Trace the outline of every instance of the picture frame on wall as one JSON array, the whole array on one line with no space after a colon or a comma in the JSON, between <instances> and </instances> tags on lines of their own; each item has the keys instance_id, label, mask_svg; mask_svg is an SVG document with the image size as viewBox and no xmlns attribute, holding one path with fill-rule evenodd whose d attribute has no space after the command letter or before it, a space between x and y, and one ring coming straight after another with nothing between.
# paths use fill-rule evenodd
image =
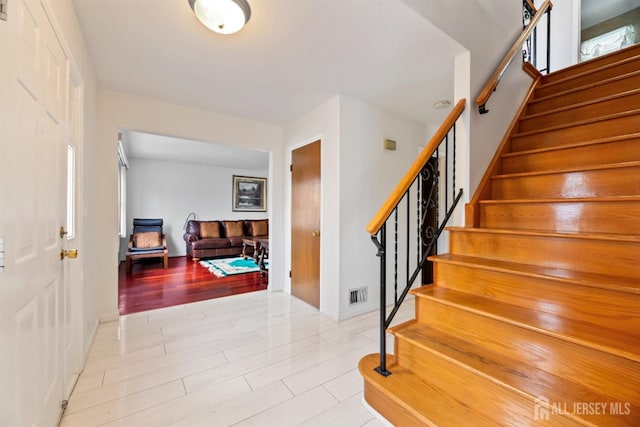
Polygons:
<instances>
[{"instance_id":1,"label":"picture frame on wall","mask_svg":"<svg viewBox=\"0 0 640 427\"><path fill-rule=\"evenodd\" d=\"M239 176L233 174L232 201L232 210L240 212L266 212L267 208L267 178Z\"/></svg>"}]
</instances>

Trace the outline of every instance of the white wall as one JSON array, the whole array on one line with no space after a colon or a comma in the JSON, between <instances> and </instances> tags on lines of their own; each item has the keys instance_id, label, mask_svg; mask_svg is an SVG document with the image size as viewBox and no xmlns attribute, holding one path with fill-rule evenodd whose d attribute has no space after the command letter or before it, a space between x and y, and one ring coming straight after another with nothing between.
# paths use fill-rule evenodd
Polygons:
<instances>
[{"instance_id":1,"label":"white wall","mask_svg":"<svg viewBox=\"0 0 640 427\"><path fill-rule=\"evenodd\" d=\"M581 28L580 27L580 0L562 0L558 1L554 1L551 13L551 57L550 59L551 71L555 71L577 63L579 50ZM546 44L546 19L539 25L542 35L541 42ZM543 0L536 0L535 4L538 8ZM541 64L545 63L543 57Z\"/></svg>"},{"instance_id":2,"label":"white wall","mask_svg":"<svg viewBox=\"0 0 640 427\"><path fill-rule=\"evenodd\" d=\"M375 256L377 251L366 229L367 225L418 155L420 146L425 144L426 127L422 124L354 99L342 96L340 106L340 231L340 271L338 292L340 309L339 318L344 319L379 308L379 258ZM349 289L368 285L368 303L349 306ZM398 144L395 152L383 149L383 139L392 139ZM401 279L406 277L404 270L406 257L399 258L399 274ZM415 211L415 201L411 201L411 212ZM392 293L391 281L387 292ZM410 225L415 228L413 220Z\"/></svg>"},{"instance_id":3,"label":"white wall","mask_svg":"<svg viewBox=\"0 0 640 427\"><path fill-rule=\"evenodd\" d=\"M233 212L232 207L232 187L233 175L268 178L268 169L253 170L245 169L235 169L186 163L130 158L127 174L127 219L128 235L132 232L133 218L163 218L164 222L163 230L166 234L169 256L181 256L187 254L183 237L185 220L190 212L196 212L197 219L210 220L259 219L268 217L268 212ZM121 241L124 246L120 256L123 260L128 238Z\"/></svg>"},{"instance_id":4,"label":"white wall","mask_svg":"<svg viewBox=\"0 0 640 427\"><path fill-rule=\"evenodd\" d=\"M522 70L522 61L517 54L487 105L489 114L480 115L474 100L490 76L522 31L522 2L499 0L401 0L463 46L469 51L469 69L462 78L469 79L468 155L469 173L468 183L469 191L465 188L465 201L472 196L507 128L513 117L513 112L518 109L532 81ZM579 0L561 0L554 3L551 20L552 26L552 69L568 65L576 55L578 30L574 28L579 19ZM466 86L468 82L456 82L456 86L461 85Z\"/></svg>"},{"instance_id":5,"label":"white wall","mask_svg":"<svg viewBox=\"0 0 640 427\"><path fill-rule=\"evenodd\" d=\"M340 97L337 96L302 116L284 128L283 135L284 148L286 159L286 177L284 206L286 250L284 254L285 258L286 272L291 269L291 253L290 249L291 233L291 177L288 166L291 162L291 154L294 149L321 139L321 218L320 279L321 283L320 298L320 310L335 319L339 317L338 289L339 277L340 235L339 195L340 189ZM287 276L285 290L290 293L291 281Z\"/></svg>"},{"instance_id":6,"label":"white wall","mask_svg":"<svg viewBox=\"0 0 640 427\"><path fill-rule=\"evenodd\" d=\"M228 144L270 152L270 166L268 195L269 205L271 259L270 278L270 290L280 290L284 281L283 251L283 179L282 130L277 127L151 99L105 90L99 93L99 127L96 157L101 160L94 173L97 178L92 190L99 199L97 204L98 212L97 241L101 243L94 254L100 261L94 276L99 288L99 313L102 320L114 319L118 317L117 294L117 276L119 244L117 210L117 137L119 129L127 129L194 140Z\"/></svg>"},{"instance_id":7,"label":"white wall","mask_svg":"<svg viewBox=\"0 0 640 427\"><path fill-rule=\"evenodd\" d=\"M425 144L426 126L346 96L337 96L291 123L284 129L284 142L287 158L290 163L292 150L315 140L321 139L321 268L321 311L337 320L341 320L377 308L379 294L378 261L375 248L365 227L417 155L419 146ZM360 286L369 286L368 304L348 306L348 289ZM288 177L286 189L286 239L290 239L290 205L291 183ZM393 152L384 150L382 145L385 138L397 140L399 148ZM290 266L291 252L285 253L287 266Z\"/></svg>"}]
</instances>

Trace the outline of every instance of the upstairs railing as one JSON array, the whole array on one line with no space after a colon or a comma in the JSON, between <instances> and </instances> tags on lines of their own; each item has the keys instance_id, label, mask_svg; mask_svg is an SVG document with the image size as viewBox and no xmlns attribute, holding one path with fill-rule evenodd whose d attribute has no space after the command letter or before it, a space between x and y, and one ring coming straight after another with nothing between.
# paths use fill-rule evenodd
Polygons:
<instances>
[{"instance_id":1,"label":"upstairs railing","mask_svg":"<svg viewBox=\"0 0 640 427\"><path fill-rule=\"evenodd\" d=\"M376 367L377 372L385 376L389 375L386 364L386 331L415 281L421 276L428 262L427 257L435 251L438 239L462 196L464 190L460 189L456 192L456 123L465 108L466 99L461 99L456 105L377 213L367 227L380 259L380 366ZM393 279L394 304L387 316L387 264L390 245L393 249L393 270L391 275ZM387 235L388 227L393 229L393 239ZM399 277L404 277L400 288ZM410 225L415 223L415 229ZM415 247L411 248L413 240ZM401 253L399 246L403 246Z\"/></svg>"},{"instance_id":2,"label":"upstairs railing","mask_svg":"<svg viewBox=\"0 0 640 427\"><path fill-rule=\"evenodd\" d=\"M551 14L552 4L550 0L546 0L537 11L530 0L524 0L524 29L512 46L482 89L476 100L480 114L484 114L490 111L486 108L486 104L493 93L496 89L503 76L516 54L522 53L525 61L531 62L537 69L537 25L541 21L543 16L547 14L546 49L546 68L539 71L544 71L548 73L550 68L550 30Z\"/></svg>"}]
</instances>

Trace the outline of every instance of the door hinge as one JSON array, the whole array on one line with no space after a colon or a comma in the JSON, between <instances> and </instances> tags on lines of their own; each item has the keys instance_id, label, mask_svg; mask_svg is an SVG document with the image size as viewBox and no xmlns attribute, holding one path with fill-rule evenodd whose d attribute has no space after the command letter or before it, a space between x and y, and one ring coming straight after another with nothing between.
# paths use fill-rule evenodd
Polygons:
<instances>
[{"instance_id":1,"label":"door hinge","mask_svg":"<svg viewBox=\"0 0 640 427\"><path fill-rule=\"evenodd\" d=\"M292 163L290 166L290 172L292 172Z\"/></svg>"},{"instance_id":2,"label":"door hinge","mask_svg":"<svg viewBox=\"0 0 640 427\"><path fill-rule=\"evenodd\" d=\"M0 19L6 21L7 19L7 6L8 0L0 0Z\"/></svg>"},{"instance_id":3,"label":"door hinge","mask_svg":"<svg viewBox=\"0 0 640 427\"><path fill-rule=\"evenodd\" d=\"M61 403L61 408L63 412L67 409L68 405L68 400L62 400Z\"/></svg>"},{"instance_id":4,"label":"door hinge","mask_svg":"<svg viewBox=\"0 0 640 427\"><path fill-rule=\"evenodd\" d=\"M289 270L289 278L293 277L292 276L292 272L293 271Z\"/></svg>"}]
</instances>

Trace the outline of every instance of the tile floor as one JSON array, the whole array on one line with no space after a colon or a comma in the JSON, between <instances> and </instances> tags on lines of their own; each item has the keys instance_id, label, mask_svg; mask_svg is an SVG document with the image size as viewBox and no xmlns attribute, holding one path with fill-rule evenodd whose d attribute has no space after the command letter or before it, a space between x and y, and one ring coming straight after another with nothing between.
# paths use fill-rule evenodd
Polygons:
<instances>
[{"instance_id":1,"label":"tile floor","mask_svg":"<svg viewBox=\"0 0 640 427\"><path fill-rule=\"evenodd\" d=\"M287 293L255 292L123 316L118 321L100 325L86 365L73 392L61 423L63 427L83 426L329 426L383 426L362 404L362 381L356 365L363 355L378 351L378 313L373 312L338 323ZM413 317L413 303L407 300L397 317L396 323Z\"/></svg>"}]
</instances>

